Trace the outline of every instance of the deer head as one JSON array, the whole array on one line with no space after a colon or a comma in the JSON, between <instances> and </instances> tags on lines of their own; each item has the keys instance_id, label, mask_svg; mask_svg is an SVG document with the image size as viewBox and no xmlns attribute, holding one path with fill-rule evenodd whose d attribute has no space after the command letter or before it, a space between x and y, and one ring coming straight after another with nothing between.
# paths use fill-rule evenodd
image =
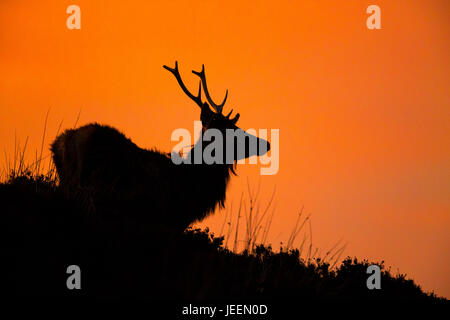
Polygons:
<instances>
[{"instance_id":1,"label":"deer head","mask_svg":"<svg viewBox=\"0 0 450 320\"><path fill-rule=\"evenodd\" d=\"M201 72L191 71L200 78L199 85L198 94L194 95L189 91L183 82L180 75L177 60L174 69L164 65L163 67L174 75L184 93L200 107L201 111L200 117L202 124L202 133L204 134L209 129L216 129L220 131L224 137L232 130L234 137L233 145L234 149L232 161L237 161L255 155L259 156L263 155L270 150L270 146L269 142L247 133L241 129L236 125L240 116L239 112L231 118L232 110L225 116L222 112L228 96L228 89L221 104L216 104L212 99L208 90L204 66L203 64ZM224 162L229 162L224 159L230 159L226 156L232 149L229 143L230 141L224 138L223 148ZM202 86L207 102L202 102Z\"/></svg>"}]
</instances>

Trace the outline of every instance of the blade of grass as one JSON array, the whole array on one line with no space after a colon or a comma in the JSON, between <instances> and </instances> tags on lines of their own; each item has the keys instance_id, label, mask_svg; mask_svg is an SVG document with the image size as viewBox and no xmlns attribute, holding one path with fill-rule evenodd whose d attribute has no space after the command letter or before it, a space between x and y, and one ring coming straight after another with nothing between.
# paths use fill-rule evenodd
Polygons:
<instances>
[{"instance_id":1,"label":"blade of grass","mask_svg":"<svg viewBox=\"0 0 450 320\"><path fill-rule=\"evenodd\" d=\"M50 107L47 111L46 118L45 116L44 129L41 144L40 154L39 159L39 163L37 169L36 175L40 175L40 166L42 158L42 155L44 143L46 132L48 116L50 111Z\"/></svg>"},{"instance_id":2,"label":"blade of grass","mask_svg":"<svg viewBox=\"0 0 450 320\"><path fill-rule=\"evenodd\" d=\"M239 206L237 220L235 233L233 249L233 252L236 252L237 248L237 239L239 228L239 223L241 212L243 196L243 192L241 195L240 204Z\"/></svg>"}]
</instances>

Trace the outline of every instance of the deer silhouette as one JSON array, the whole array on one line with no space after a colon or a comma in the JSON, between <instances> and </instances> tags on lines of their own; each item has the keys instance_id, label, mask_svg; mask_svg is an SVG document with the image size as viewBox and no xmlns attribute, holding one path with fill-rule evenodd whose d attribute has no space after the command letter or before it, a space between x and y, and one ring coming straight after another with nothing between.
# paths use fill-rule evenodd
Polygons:
<instances>
[{"instance_id":1,"label":"deer silhouette","mask_svg":"<svg viewBox=\"0 0 450 320\"><path fill-rule=\"evenodd\" d=\"M256 155L264 155L270 148L270 143L251 135L236 126L240 114L231 117L232 110L226 116L221 113L228 95L228 89L222 103L218 105L213 102L207 88L204 65L200 72L191 71L200 78L198 96L193 95L186 87L181 78L177 61L174 68L162 66L174 75L183 92L199 106L201 111L200 117L202 125L202 131L199 138L186 157L191 161L175 164L170 153L162 153L155 149L149 150L140 148L122 133L112 127L95 123L89 124L76 129L69 129L57 137L51 146L53 160L63 189L72 193L81 192L88 195L93 208L101 213L126 215L140 222L166 225L184 230L191 223L202 219L213 212L217 206L224 207L227 186L231 174L235 174L236 161L256 154L250 146L251 140L258 145ZM196 155L201 155L210 142L201 139L209 129L215 129L225 134L226 130L232 129L239 133L235 136L235 140L244 137L244 144L235 143L232 148L224 141L221 152L224 161L210 164L203 163L194 164ZM202 102L202 88L208 102ZM233 152L232 163L225 160Z\"/></svg>"}]
</instances>

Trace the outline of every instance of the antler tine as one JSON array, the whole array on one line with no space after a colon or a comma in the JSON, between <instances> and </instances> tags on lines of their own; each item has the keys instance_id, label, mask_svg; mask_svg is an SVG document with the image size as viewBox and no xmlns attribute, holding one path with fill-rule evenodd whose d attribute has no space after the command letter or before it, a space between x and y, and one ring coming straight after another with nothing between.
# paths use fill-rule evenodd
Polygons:
<instances>
[{"instance_id":1,"label":"antler tine","mask_svg":"<svg viewBox=\"0 0 450 320\"><path fill-rule=\"evenodd\" d=\"M234 123L235 125L239 119L240 115L238 112L235 117L233 119L229 120Z\"/></svg>"},{"instance_id":2,"label":"antler tine","mask_svg":"<svg viewBox=\"0 0 450 320\"><path fill-rule=\"evenodd\" d=\"M175 61L175 68L171 68L165 65L163 67L174 75L177 80L178 83L182 89L185 94L190 98L201 108L202 108L203 104L201 97L201 89L202 83L200 80L199 87L199 91L197 96L195 96L187 89L182 80L179 71L178 67L178 63L179 62Z\"/></svg>"},{"instance_id":3,"label":"antler tine","mask_svg":"<svg viewBox=\"0 0 450 320\"><path fill-rule=\"evenodd\" d=\"M200 77L203 87L205 95L208 101L211 105L218 113L222 113L222 110L225 103L227 99L228 91L228 89L227 89L225 97L223 101L220 105L215 104L210 96L207 86L205 74L205 69L203 64L202 66L202 70L201 72L191 71L195 74Z\"/></svg>"}]
</instances>

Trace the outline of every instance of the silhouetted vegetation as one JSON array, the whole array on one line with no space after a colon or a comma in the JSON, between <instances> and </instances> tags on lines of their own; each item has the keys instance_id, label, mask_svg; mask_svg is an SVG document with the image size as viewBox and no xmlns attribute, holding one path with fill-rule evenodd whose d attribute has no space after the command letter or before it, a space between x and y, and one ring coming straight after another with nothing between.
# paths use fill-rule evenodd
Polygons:
<instances>
[{"instance_id":1,"label":"silhouetted vegetation","mask_svg":"<svg viewBox=\"0 0 450 320\"><path fill-rule=\"evenodd\" d=\"M112 215L86 210L83 201L62 191L53 178L24 171L20 175L12 174L0 186L2 233L2 260L7 274L2 274L2 289L4 294L17 295L81 296L110 298L123 297L137 297L184 300L223 299L256 299L281 301L295 299L396 299L440 300L434 294L424 293L420 287L403 275L393 275L381 263L382 271L381 290L368 290L366 286L368 261L348 258L334 268L319 259L307 261L301 258L298 249L284 249L275 253L270 246L256 245L252 252L234 253L223 247L223 237L216 237L207 230L189 229L182 234L161 225L143 225L133 220L130 214ZM73 264L79 265L82 271L82 290L68 290L66 286L66 267Z\"/></svg>"}]
</instances>

